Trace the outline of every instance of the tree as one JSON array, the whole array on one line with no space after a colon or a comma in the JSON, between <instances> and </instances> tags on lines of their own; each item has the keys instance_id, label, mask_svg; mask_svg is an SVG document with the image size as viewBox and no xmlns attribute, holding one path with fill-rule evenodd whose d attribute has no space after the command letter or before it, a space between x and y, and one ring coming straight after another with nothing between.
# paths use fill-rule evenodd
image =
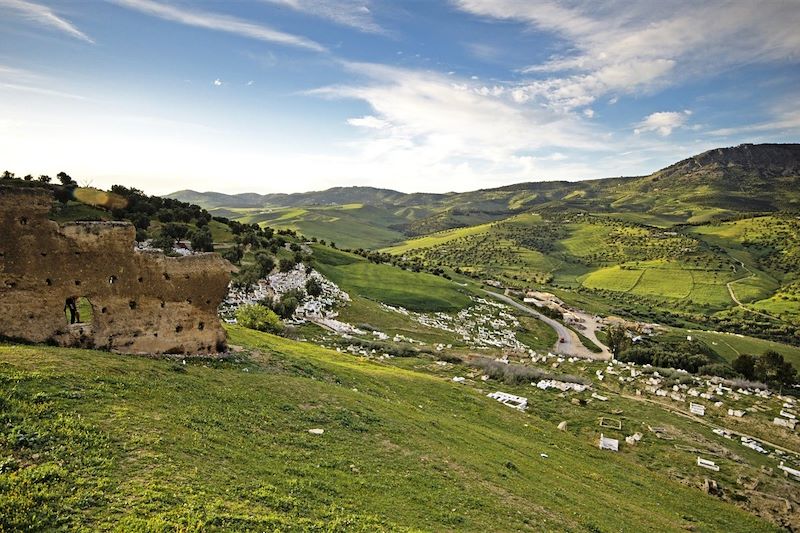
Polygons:
<instances>
[{"instance_id":1,"label":"tree","mask_svg":"<svg viewBox=\"0 0 800 533\"><path fill-rule=\"evenodd\" d=\"M259 267L256 265L248 265L241 268L234 278L233 283L234 287L244 291L246 293L250 293L261 277Z\"/></svg>"},{"instance_id":2,"label":"tree","mask_svg":"<svg viewBox=\"0 0 800 533\"><path fill-rule=\"evenodd\" d=\"M279 261L279 271L285 273L291 271L294 267L296 263L290 259L284 258Z\"/></svg>"},{"instance_id":3,"label":"tree","mask_svg":"<svg viewBox=\"0 0 800 533\"><path fill-rule=\"evenodd\" d=\"M188 234L189 229L186 225L174 223L166 223L162 228L162 233L174 239L184 239Z\"/></svg>"},{"instance_id":4,"label":"tree","mask_svg":"<svg viewBox=\"0 0 800 533\"><path fill-rule=\"evenodd\" d=\"M756 378L768 384L775 385L781 387L795 383L796 379L796 370L790 362L784 360L783 355L770 349L762 355L756 360L754 368L754 374Z\"/></svg>"},{"instance_id":5,"label":"tree","mask_svg":"<svg viewBox=\"0 0 800 533\"><path fill-rule=\"evenodd\" d=\"M75 182L71 176L70 176L66 173L62 171L58 173L56 177L60 181L62 185L69 185Z\"/></svg>"},{"instance_id":6,"label":"tree","mask_svg":"<svg viewBox=\"0 0 800 533\"><path fill-rule=\"evenodd\" d=\"M48 184L50 183L52 178L50 176L46 175L40 175L37 179L38 179L38 181L42 183Z\"/></svg>"},{"instance_id":7,"label":"tree","mask_svg":"<svg viewBox=\"0 0 800 533\"><path fill-rule=\"evenodd\" d=\"M260 331L274 333L278 333L283 330L283 325L280 319L275 312L264 306L259 304L248 304L238 308L236 312L237 323L244 327Z\"/></svg>"},{"instance_id":8,"label":"tree","mask_svg":"<svg viewBox=\"0 0 800 533\"><path fill-rule=\"evenodd\" d=\"M213 239L210 231L207 227L203 227L192 232L190 237L192 249L195 251L212 252L214 251Z\"/></svg>"},{"instance_id":9,"label":"tree","mask_svg":"<svg viewBox=\"0 0 800 533\"><path fill-rule=\"evenodd\" d=\"M755 375L755 369L756 359L753 355L745 354L741 354L732 362L732 366L735 371L743 376L747 379L754 379Z\"/></svg>"},{"instance_id":10,"label":"tree","mask_svg":"<svg viewBox=\"0 0 800 533\"><path fill-rule=\"evenodd\" d=\"M316 297L321 296L323 289L322 283L316 278L312 277L307 279L305 286L306 292L309 296Z\"/></svg>"},{"instance_id":11,"label":"tree","mask_svg":"<svg viewBox=\"0 0 800 533\"><path fill-rule=\"evenodd\" d=\"M630 347L631 343L627 335L627 331L622 325L615 326L611 325L605 330L608 340L608 346L615 358L617 358L626 350Z\"/></svg>"},{"instance_id":12,"label":"tree","mask_svg":"<svg viewBox=\"0 0 800 533\"><path fill-rule=\"evenodd\" d=\"M173 250L175 242L173 238L163 233L157 237L153 239L152 244L153 248L158 248L162 250L166 253L171 253Z\"/></svg>"},{"instance_id":13,"label":"tree","mask_svg":"<svg viewBox=\"0 0 800 533\"><path fill-rule=\"evenodd\" d=\"M273 307L274 311L282 318L287 319L292 316L299 305L304 296L302 289L294 289L283 294L278 302Z\"/></svg>"},{"instance_id":14,"label":"tree","mask_svg":"<svg viewBox=\"0 0 800 533\"><path fill-rule=\"evenodd\" d=\"M259 265L261 277L267 277L271 273L275 266L275 262L272 256L271 256L265 252L257 252L255 255L255 262Z\"/></svg>"},{"instance_id":15,"label":"tree","mask_svg":"<svg viewBox=\"0 0 800 533\"><path fill-rule=\"evenodd\" d=\"M33 180L33 176L30 174L26 174L23 178L24 181L31 181Z\"/></svg>"},{"instance_id":16,"label":"tree","mask_svg":"<svg viewBox=\"0 0 800 533\"><path fill-rule=\"evenodd\" d=\"M14 173L7 170L5 171L4 171L2 175L2 179L6 180L11 179L13 179L15 175Z\"/></svg>"}]
</instances>

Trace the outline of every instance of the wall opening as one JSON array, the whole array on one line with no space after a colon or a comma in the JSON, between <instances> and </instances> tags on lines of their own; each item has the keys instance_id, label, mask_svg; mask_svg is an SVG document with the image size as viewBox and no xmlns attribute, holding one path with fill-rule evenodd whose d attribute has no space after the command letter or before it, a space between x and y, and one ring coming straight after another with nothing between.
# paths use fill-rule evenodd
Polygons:
<instances>
[{"instance_id":1,"label":"wall opening","mask_svg":"<svg viewBox=\"0 0 800 533\"><path fill-rule=\"evenodd\" d=\"M93 321L93 308L91 303L86 297L80 297L74 296L66 299L64 307L65 318L68 324L91 324Z\"/></svg>"}]
</instances>

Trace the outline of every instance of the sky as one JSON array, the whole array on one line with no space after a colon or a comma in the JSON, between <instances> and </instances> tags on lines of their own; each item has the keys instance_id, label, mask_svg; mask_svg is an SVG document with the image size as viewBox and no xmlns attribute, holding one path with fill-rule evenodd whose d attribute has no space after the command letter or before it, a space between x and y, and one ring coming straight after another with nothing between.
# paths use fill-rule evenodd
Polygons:
<instances>
[{"instance_id":1,"label":"sky","mask_svg":"<svg viewBox=\"0 0 800 533\"><path fill-rule=\"evenodd\" d=\"M706 149L747 143L800 141L800 0L615 1L455 0L0 0L0 166L19 175L69 173L82 185L104 188L120 183L158 195L182 189L235 193L297 192L362 184L411 192L465 191L527 181L568 180L647 174Z\"/></svg>"}]
</instances>

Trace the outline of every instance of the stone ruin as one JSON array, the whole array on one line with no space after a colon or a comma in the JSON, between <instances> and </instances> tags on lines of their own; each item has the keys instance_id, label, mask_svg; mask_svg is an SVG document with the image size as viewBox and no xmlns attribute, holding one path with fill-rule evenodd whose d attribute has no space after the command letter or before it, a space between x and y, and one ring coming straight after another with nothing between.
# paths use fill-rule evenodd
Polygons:
<instances>
[{"instance_id":1,"label":"stone ruin","mask_svg":"<svg viewBox=\"0 0 800 533\"><path fill-rule=\"evenodd\" d=\"M216 311L226 294L233 266L214 252L172 259L159 252L135 252L135 228L127 222L79 222L60 224L47 219L54 199L48 190L0 187L0 336L9 339L71 347L85 347L129 353L212 354L226 350L226 335ZM92 310L91 322L70 324L64 307L69 298L86 299Z\"/></svg>"}]
</instances>

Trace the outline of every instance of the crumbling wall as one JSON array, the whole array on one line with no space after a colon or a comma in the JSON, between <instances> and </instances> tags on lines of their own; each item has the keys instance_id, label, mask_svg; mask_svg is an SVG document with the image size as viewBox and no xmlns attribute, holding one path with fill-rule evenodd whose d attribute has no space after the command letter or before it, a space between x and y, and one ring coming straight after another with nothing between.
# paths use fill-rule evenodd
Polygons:
<instances>
[{"instance_id":1,"label":"crumbling wall","mask_svg":"<svg viewBox=\"0 0 800 533\"><path fill-rule=\"evenodd\" d=\"M135 251L135 227L125 222L80 222L61 225L48 219L53 199L49 192L41 189L0 188L0 336L34 342L49 342L64 346L83 346L129 353L158 353L209 354L225 350L226 335L217 315L217 309L227 292L232 265L215 253L172 258L159 253ZM64 312L65 300L71 297L85 297L91 303L93 314L91 323L69 325Z\"/></svg>"}]
</instances>

